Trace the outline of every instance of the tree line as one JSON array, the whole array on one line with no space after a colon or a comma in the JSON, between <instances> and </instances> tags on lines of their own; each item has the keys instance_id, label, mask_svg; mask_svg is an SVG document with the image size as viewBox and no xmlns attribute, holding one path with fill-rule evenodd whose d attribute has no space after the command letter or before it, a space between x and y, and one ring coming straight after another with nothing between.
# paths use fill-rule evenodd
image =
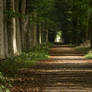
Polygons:
<instances>
[{"instance_id":1,"label":"tree line","mask_svg":"<svg viewBox=\"0 0 92 92\"><path fill-rule=\"evenodd\" d=\"M92 48L92 29L91 31L92 22L91 24L92 18L92 1L90 0L60 0L62 1L58 0L55 0L56 14L56 19L55 19L59 25L60 30L64 31L63 32L63 38L65 43L71 43L76 45L80 45L78 44L82 43L87 40L90 40L91 46Z\"/></svg>"},{"instance_id":2,"label":"tree line","mask_svg":"<svg viewBox=\"0 0 92 92\"><path fill-rule=\"evenodd\" d=\"M48 22L50 21L49 18L49 13L53 5L52 1L50 0L39 0L41 1L35 0L0 0L0 32L0 58L3 58L15 55L19 55L22 52L29 49L41 44L44 42L48 42Z\"/></svg>"},{"instance_id":3,"label":"tree line","mask_svg":"<svg viewBox=\"0 0 92 92\"><path fill-rule=\"evenodd\" d=\"M92 5L92 1L90 0L0 0L0 58L4 58L7 57L21 54L24 51L42 44L42 43L50 41L54 42L54 39L57 32L61 30L62 31L63 39L65 43L70 43L78 45L83 42L87 40L90 40L91 46L92 47Z\"/></svg>"}]
</instances>

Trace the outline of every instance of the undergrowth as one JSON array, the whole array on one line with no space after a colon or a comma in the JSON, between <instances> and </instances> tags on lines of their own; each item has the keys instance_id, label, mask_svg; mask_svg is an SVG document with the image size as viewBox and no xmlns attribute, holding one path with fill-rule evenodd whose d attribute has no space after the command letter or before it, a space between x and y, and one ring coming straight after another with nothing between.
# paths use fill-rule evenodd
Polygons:
<instances>
[{"instance_id":1,"label":"undergrowth","mask_svg":"<svg viewBox=\"0 0 92 92\"><path fill-rule=\"evenodd\" d=\"M78 46L80 47L76 47L76 50L80 52L81 53L83 53L86 59L92 59L92 51L90 47L82 47Z\"/></svg>"},{"instance_id":2,"label":"undergrowth","mask_svg":"<svg viewBox=\"0 0 92 92\"><path fill-rule=\"evenodd\" d=\"M0 87L0 92L10 92L9 88L8 90L10 84L7 80L7 76L8 78L11 77L16 77L16 75L18 71L19 70L23 68L27 68L31 67L31 66L36 64L38 61L48 59L48 54L49 46L51 46L51 44L48 44L48 45L45 43L40 46L36 46L38 47L33 48L28 51L23 52L21 55L12 57L9 58L0 64L0 84L1 82ZM7 85L9 86L6 86Z\"/></svg>"},{"instance_id":3,"label":"undergrowth","mask_svg":"<svg viewBox=\"0 0 92 92\"><path fill-rule=\"evenodd\" d=\"M88 59L92 59L92 51L89 51L88 54L87 54L84 56Z\"/></svg>"},{"instance_id":4,"label":"undergrowth","mask_svg":"<svg viewBox=\"0 0 92 92\"><path fill-rule=\"evenodd\" d=\"M75 48L78 52L85 54L86 54L90 51L90 47L83 47L79 46Z\"/></svg>"},{"instance_id":5,"label":"undergrowth","mask_svg":"<svg viewBox=\"0 0 92 92\"><path fill-rule=\"evenodd\" d=\"M48 59L48 53L49 47L45 44L41 45L43 46L38 46L34 48L33 48L28 51L23 52L21 55L8 58L7 60L1 63L0 68L0 73L1 71L3 75L8 76L12 76L13 75L14 76L17 72L19 69L29 67L37 62L41 60Z\"/></svg>"},{"instance_id":6,"label":"undergrowth","mask_svg":"<svg viewBox=\"0 0 92 92\"><path fill-rule=\"evenodd\" d=\"M12 86L10 82L11 81L7 81L9 80L5 77L4 77L2 73L0 71L0 92L10 92L10 89L8 89L12 87Z\"/></svg>"}]
</instances>

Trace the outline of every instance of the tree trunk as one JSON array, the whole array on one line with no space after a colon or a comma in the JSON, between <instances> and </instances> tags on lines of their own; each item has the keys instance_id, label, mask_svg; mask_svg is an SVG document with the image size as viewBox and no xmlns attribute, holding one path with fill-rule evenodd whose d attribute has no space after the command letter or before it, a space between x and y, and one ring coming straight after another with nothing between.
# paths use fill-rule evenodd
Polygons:
<instances>
[{"instance_id":1,"label":"tree trunk","mask_svg":"<svg viewBox=\"0 0 92 92\"><path fill-rule=\"evenodd\" d=\"M7 22L7 16L4 15L4 36L5 42L4 40L5 44L4 42L5 48L5 57L9 57L8 42L8 35ZM4 10L6 10L6 0L4 0Z\"/></svg>"},{"instance_id":2,"label":"tree trunk","mask_svg":"<svg viewBox=\"0 0 92 92\"><path fill-rule=\"evenodd\" d=\"M25 24L26 26L25 20L26 22L25 17L24 17L22 18L21 19L21 36L22 46L22 50L26 49L25 48ZM24 16L26 12L26 0L22 0L21 5L21 14Z\"/></svg>"},{"instance_id":3,"label":"tree trunk","mask_svg":"<svg viewBox=\"0 0 92 92\"><path fill-rule=\"evenodd\" d=\"M90 36L91 48L92 50L92 30L90 30Z\"/></svg>"},{"instance_id":4,"label":"tree trunk","mask_svg":"<svg viewBox=\"0 0 92 92\"><path fill-rule=\"evenodd\" d=\"M39 42L41 46L42 40L41 29L41 23L39 23Z\"/></svg>"},{"instance_id":5,"label":"tree trunk","mask_svg":"<svg viewBox=\"0 0 92 92\"><path fill-rule=\"evenodd\" d=\"M48 43L48 29L46 29L46 43Z\"/></svg>"},{"instance_id":6,"label":"tree trunk","mask_svg":"<svg viewBox=\"0 0 92 92\"><path fill-rule=\"evenodd\" d=\"M45 19L45 24L46 36L46 43L48 43L48 19Z\"/></svg>"},{"instance_id":7,"label":"tree trunk","mask_svg":"<svg viewBox=\"0 0 92 92\"><path fill-rule=\"evenodd\" d=\"M33 21L34 19L33 28L33 46L35 47L37 44L37 27L36 20L37 16L35 10L33 13Z\"/></svg>"},{"instance_id":8,"label":"tree trunk","mask_svg":"<svg viewBox=\"0 0 92 92\"><path fill-rule=\"evenodd\" d=\"M17 34L16 24L16 20L14 16L12 19L12 25L13 35L13 39L12 37L13 41L13 51L14 55L18 55L19 53L18 54L17 43L17 39L16 32ZM12 2L12 8L13 12L17 12L15 10L15 0L10 1Z\"/></svg>"},{"instance_id":9,"label":"tree trunk","mask_svg":"<svg viewBox=\"0 0 92 92\"><path fill-rule=\"evenodd\" d=\"M17 45L18 53L20 54L22 52L21 41L21 36L20 25L20 21L19 17L16 18L16 22L17 34ZM19 14L19 0L16 0L16 10Z\"/></svg>"},{"instance_id":10,"label":"tree trunk","mask_svg":"<svg viewBox=\"0 0 92 92\"><path fill-rule=\"evenodd\" d=\"M40 19L38 14L37 19L37 40L39 45L41 45L41 40L42 42L41 36L42 38L41 33L41 24Z\"/></svg>"},{"instance_id":11,"label":"tree trunk","mask_svg":"<svg viewBox=\"0 0 92 92\"><path fill-rule=\"evenodd\" d=\"M4 28L3 15L4 17L3 12L3 0L0 0L0 58L5 58L4 47Z\"/></svg>"}]
</instances>

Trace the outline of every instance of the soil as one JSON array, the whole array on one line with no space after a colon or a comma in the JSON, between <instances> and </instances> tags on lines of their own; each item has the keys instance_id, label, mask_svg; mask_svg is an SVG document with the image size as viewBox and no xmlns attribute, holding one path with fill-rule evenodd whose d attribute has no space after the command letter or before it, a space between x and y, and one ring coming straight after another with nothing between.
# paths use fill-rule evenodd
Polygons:
<instances>
[{"instance_id":1,"label":"soil","mask_svg":"<svg viewBox=\"0 0 92 92\"><path fill-rule=\"evenodd\" d=\"M74 48L66 46L56 46L52 48L51 48L50 52L50 56L48 60L44 60L39 62L38 64L26 69L22 69L18 72L18 76L17 78L13 80L14 87L12 88L12 92L92 92L92 60L86 60L82 53L77 52Z\"/></svg>"}]
</instances>

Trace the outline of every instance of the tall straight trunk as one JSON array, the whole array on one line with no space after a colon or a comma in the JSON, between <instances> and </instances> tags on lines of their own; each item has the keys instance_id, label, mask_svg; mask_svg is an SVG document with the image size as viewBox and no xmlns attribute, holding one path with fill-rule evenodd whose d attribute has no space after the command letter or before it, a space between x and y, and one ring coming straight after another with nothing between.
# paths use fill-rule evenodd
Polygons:
<instances>
[{"instance_id":1,"label":"tall straight trunk","mask_svg":"<svg viewBox=\"0 0 92 92\"><path fill-rule=\"evenodd\" d=\"M37 19L36 11L34 11L33 14L33 21L34 19L33 28L33 42L34 40L33 44L34 48L37 44L37 28L36 17Z\"/></svg>"},{"instance_id":2,"label":"tall straight trunk","mask_svg":"<svg viewBox=\"0 0 92 92\"><path fill-rule=\"evenodd\" d=\"M24 22L26 22L25 17L23 18L21 18L21 36L22 46L22 50L26 49L25 48L25 27L26 23ZM24 15L25 15L26 11L26 0L22 0L21 5L21 14Z\"/></svg>"},{"instance_id":3,"label":"tall straight trunk","mask_svg":"<svg viewBox=\"0 0 92 92\"><path fill-rule=\"evenodd\" d=\"M48 41L48 29L46 29L46 44Z\"/></svg>"},{"instance_id":4,"label":"tall straight trunk","mask_svg":"<svg viewBox=\"0 0 92 92\"><path fill-rule=\"evenodd\" d=\"M5 58L5 54L4 51L5 53L4 48L4 28L3 15L4 17L3 12L3 0L0 0L0 58Z\"/></svg>"},{"instance_id":5,"label":"tall straight trunk","mask_svg":"<svg viewBox=\"0 0 92 92\"><path fill-rule=\"evenodd\" d=\"M40 19L38 14L37 19L37 40L39 45L41 45L41 40L42 42L41 37L41 24Z\"/></svg>"},{"instance_id":6,"label":"tall straight trunk","mask_svg":"<svg viewBox=\"0 0 92 92\"><path fill-rule=\"evenodd\" d=\"M16 35L17 31L16 26L16 20L14 16L12 19L12 25L13 35L13 39L12 37L13 41L13 51L14 55L17 55L18 54L17 43L17 39ZM15 13L15 0L10 1L12 2L12 9Z\"/></svg>"},{"instance_id":7,"label":"tall straight trunk","mask_svg":"<svg viewBox=\"0 0 92 92\"><path fill-rule=\"evenodd\" d=\"M91 49L92 47L92 16L91 14L89 18L89 23L87 24L89 24L88 28L88 32L89 36L88 34L91 45Z\"/></svg>"},{"instance_id":8,"label":"tall straight trunk","mask_svg":"<svg viewBox=\"0 0 92 92\"><path fill-rule=\"evenodd\" d=\"M45 20L43 20L41 24L41 35L42 37L41 36L42 43L46 42L46 29Z\"/></svg>"},{"instance_id":9,"label":"tall straight trunk","mask_svg":"<svg viewBox=\"0 0 92 92\"><path fill-rule=\"evenodd\" d=\"M42 40L41 29L41 23L39 23L39 42L41 46Z\"/></svg>"},{"instance_id":10,"label":"tall straight trunk","mask_svg":"<svg viewBox=\"0 0 92 92\"><path fill-rule=\"evenodd\" d=\"M29 48L29 26L30 28L29 23L29 16L27 16L25 20L25 34L24 38L25 44L25 49L28 50Z\"/></svg>"},{"instance_id":11,"label":"tall straight trunk","mask_svg":"<svg viewBox=\"0 0 92 92\"><path fill-rule=\"evenodd\" d=\"M6 20L7 33L7 38L5 39L9 40L6 42L8 42L7 46L8 44L7 49L8 47L8 52L9 56L13 56L14 55L13 50L13 39L12 41L13 37L13 24L12 26L13 22L12 24L12 18L11 18L7 16L6 17L5 22ZM6 0L6 9L9 10L14 10L12 9L13 5L12 7L13 3L12 5L12 0ZM5 27L4 26L4 28L5 28ZM6 36L5 35L5 37L6 37Z\"/></svg>"},{"instance_id":12,"label":"tall straight trunk","mask_svg":"<svg viewBox=\"0 0 92 92\"><path fill-rule=\"evenodd\" d=\"M92 49L92 30L90 30L90 37L91 47Z\"/></svg>"},{"instance_id":13,"label":"tall straight trunk","mask_svg":"<svg viewBox=\"0 0 92 92\"><path fill-rule=\"evenodd\" d=\"M44 41L44 35L43 37L44 33L43 35L44 31L43 24L45 23L41 22L41 43L45 42Z\"/></svg>"},{"instance_id":14,"label":"tall straight trunk","mask_svg":"<svg viewBox=\"0 0 92 92\"><path fill-rule=\"evenodd\" d=\"M32 30L31 26L30 21L31 20L28 20L27 28L26 39L26 46L29 51L31 47L32 49L32 41L31 43L32 37L32 32L31 28ZM30 17L28 18L28 19L30 19ZM29 15L31 16L31 14Z\"/></svg>"},{"instance_id":15,"label":"tall straight trunk","mask_svg":"<svg viewBox=\"0 0 92 92\"><path fill-rule=\"evenodd\" d=\"M7 23L7 18L4 14L4 38L5 44L4 42L5 48L5 57L9 57L9 53L8 44L8 36ZM6 10L6 0L4 0L4 10Z\"/></svg>"},{"instance_id":16,"label":"tall straight trunk","mask_svg":"<svg viewBox=\"0 0 92 92\"><path fill-rule=\"evenodd\" d=\"M16 18L16 22L17 34L17 46L18 52L20 55L21 51L21 36L20 25L20 21L19 17ZM16 0L16 10L19 14L19 0Z\"/></svg>"},{"instance_id":17,"label":"tall straight trunk","mask_svg":"<svg viewBox=\"0 0 92 92\"><path fill-rule=\"evenodd\" d=\"M30 15L32 19L32 21L30 23L30 48L33 48L34 46L34 28L33 17L33 13L30 14L32 15Z\"/></svg>"},{"instance_id":18,"label":"tall straight trunk","mask_svg":"<svg viewBox=\"0 0 92 92\"><path fill-rule=\"evenodd\" d=\"M45 24L46 36L46 44L48 41L48 19L45 19Z\"/></svg>"},{"instance_id":19,"label":"tall straight trunk","mask_svg":"<svg viewBox=\"0 0 92 92\"><path fill-rule=\"evenodd\" d=\"M17 26L16 24L17 30L17 45L18 53L20 54L22 52L21 41L21 35L20 28L20 24L19 19L16 19Z\"/></svg>"}]
</instances>

